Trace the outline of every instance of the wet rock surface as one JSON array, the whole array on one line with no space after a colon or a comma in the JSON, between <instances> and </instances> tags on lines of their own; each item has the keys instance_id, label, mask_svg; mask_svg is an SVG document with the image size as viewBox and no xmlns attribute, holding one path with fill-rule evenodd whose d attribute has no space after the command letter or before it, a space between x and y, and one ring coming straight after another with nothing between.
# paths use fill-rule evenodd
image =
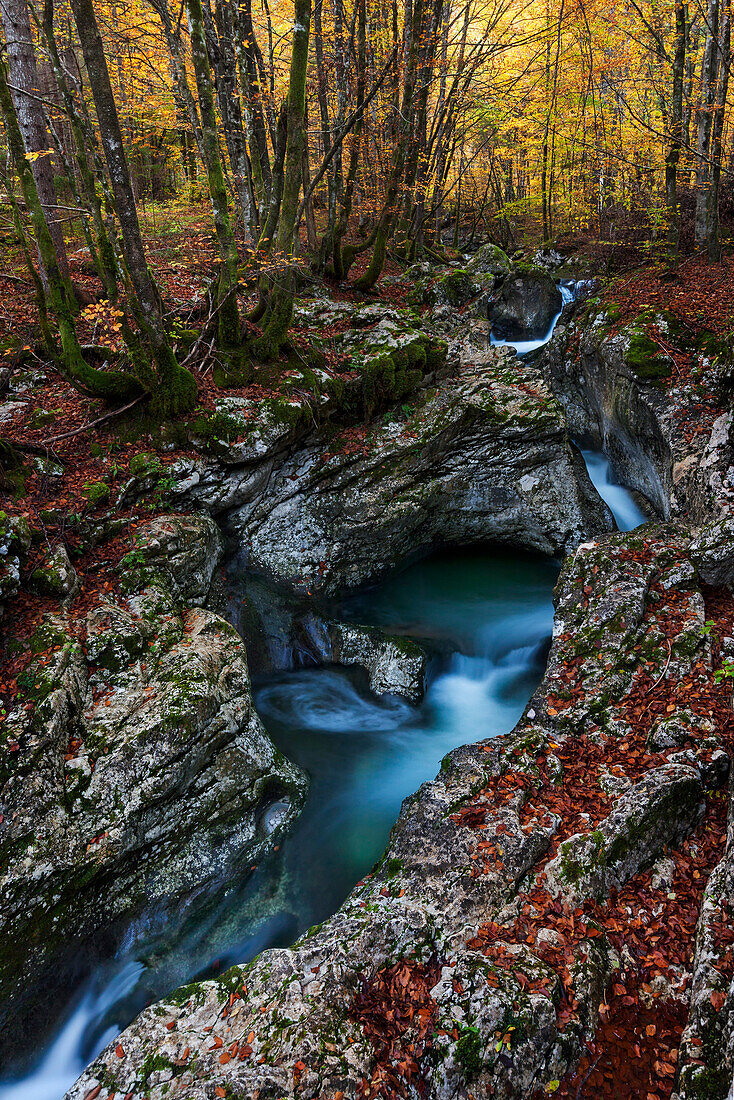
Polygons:
<instances>
[{"instance_id":1,"label":"wet rock surface","mask_svg":"<svg viewBox=\"0 0 734 1100\"><path fill-rule=\"evenodd\" d=\"M138 529L136 546L123 566L127 599L107 602L88 613L82 634L73 630L64 612L48 616L31 641L36 657L24 674L22 688L36 706L30 713L22 705L7 717L8 738L0 757L0 851L2 1042L8 1050L18 1037L44 1025L31 1012L40 987L59 982L84 937L155 902L169 903L268 851L301 808L307 779L276 750L253 709L244 646L233 628L218 615L190 603L205 601L222 542L209 518L162 516ZM274 833L262 828L262 816L276 800L290 807Z\"/></svg>"},{"instance_id":2,"label":"wet rock surface","mask_svg":"<svg viewBox=\"0 0 734 1100\"><path fill-rule=\"evenodd\" d=\"M699 844L704 793L714 773L706 770L724 734L716 724L701 740L692 727L685 762L628 746L635 736L628 718L649 681L673 690L680 682L705 684L712 660L699 575L690 558L691 532L680 524L583 544L565 563L556 592L556 628L546 676L513 734L451 752L437 778L405 801L384 858L333 917L287 950L270 951L217 981L191 985L141 1015L120 1037L121 1056L110 1045L67 1096L79 1100L95 1087L163 1098L175 1082L176 1095L199 1098L222 1088L226 1094L258 1097L360 1095L387 1079L408 1053L418 1067L423 1093L431 1097L512 1096L554 1091L596 1033L609 982L628 968L602 918L618 894L643 875L673 898L668 853ZM681 989L693 982L695 1010L688 1049L699 1052L712 1027L704 1001L716 979L705 969L729 881L717 872L703 914L692 972L680 976ZM393 1007L407 985L419 992L387 1059L368 1022L388 990ZM579 781L582 792L593 787L606 810L580 830L553 810L561 791ZM527 937L527 913L547 905L548 925ZM700 1070L683 1063L681 1096L699 1095L682 1083ZM570 945L555 927L577 929ZM731 1069L724 1041L721 1071ZM584 896L601 909L581 910ZM713 717L693 706L693 716Z\"/></svg>"},{"instance_id":3,"label":"wet rock surface","mask_svg":"<svg viewBox=\"0 0 734 1100\"><path fill-rule=\"evenodd\" d=\"M545 338L554 319L562 309L563 303L561 292L552 276L541 269L534 269L526 273L512 272L503 282L499 293L488 305L488 316L494 332L503 339L531 340Z\"/></svg>"},{"instance_id":4,"label":"wet rock surface","mask_svg":"<svg viewBox=\"0 0 734 1100\"><path fill-rule=\"evenodd\" d=\"M731 437L732 413L723 409L708 432L681 430L681 425L696 427L698 394L690 383L670 385L671 363L642 331L638 321L618 328L603 310L591 320L583 314L567 325L559 326L550 342L541 353L537 365L567 413L569 430L574 438L592 440L609 458L620 482L643 493L663 519L683 515L702 525L730 511L734 500L734 454ZM662 317L658 323L664 327L669 323Z\"/></svg>"},{"instance_id":5,"label":"wet rock surface","mask_svg":"<svg viewBox=\"0 0 734 1100\"><path fill-rule=\"evenodd\" d=\"M334 664L359 667L366 673L370 689L377 695L394 694L416 704L423 698L429 654L415 641L406 637L390 634L376 627L338 620L315 608L311 601L293 600L275 591L256 578L247 576L237 621L238 629L246 644L250 666L253 672L264 673L288 670L301 666Z\"/></svg>"},{"instance_id":6,"label":"wet rock surface","mask_svg":"<svg viewBox=\"0 0 734 1100\"><path fill-rule=\"evenodd\" d=\"M356 441L356 448L309 449L296 453L269 482L267 495L227 514L226 529L249 549L249 565L291 591L330 594L374 582L401 562L442 545L469 545L487 540L552 554L562 553L605 524L605 513L575 463L558 410L538 376L523 372L528 390L518 391L503 358L487 352L485 363L468 364L451 384L432 395L404 422L370 429Z\"/></svg>"},{"instance_id":7,"label":"wet rock surface","mask_svg":"<svg viewBox=\"0 0 734 1100\"><path fill-rule=\"evenodd\" d=\"M188 508L206 508L216 515L228 536L248 552L248 565L280 586L300 594L331 594L374 582L398 564L442 545L468 545L485 541L559 555L610 524L607 512L591 485L582 462L569 443L563 415L538 373L501 349L487 349L470 334L454 343L457 360L455 376L416 394L411 405L392 420L344 430L327 445L307 438L301 447L240 468L203 458L182 468L172 490L173 499Z\"/></svg>"}]
</instances>

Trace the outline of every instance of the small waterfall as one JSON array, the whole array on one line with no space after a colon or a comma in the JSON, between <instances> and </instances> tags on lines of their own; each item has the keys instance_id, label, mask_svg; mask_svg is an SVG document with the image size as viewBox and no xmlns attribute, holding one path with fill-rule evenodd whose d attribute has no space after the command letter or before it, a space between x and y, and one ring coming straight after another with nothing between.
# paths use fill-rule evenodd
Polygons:
<instances>
[{"instance_id":1,"label":"small waterfall","mask_svg":"<svg viewBox=\"0 0 734 1100\"><path fill-rule=\"evenodd\" d=\"M618 530L623 532L632 530L648 521L648 518L636 502L630 490L616 483L610 462L603 453L592 450L581 450L591 480L599 494L609 507L614 517Z\"/></svg>"},{"instance_id":2,"label":"small waterfall","mask_svg":"<svg viewBox=\"0 0 734 1100\"><path fill-rule=\"evenodd\" d=\"M629 531L646 522L648 518L639 506L629 490L616 482L610 462L602 452L584 448L582 452L590 478L600 496L610 508L619 531ZM549 342L566 305L587 294L593 286L593 280L563 280L558 284L563 298L562 308L553 319L547 332L543 337L535 340L517 341L500 339L490 332L490 342L492 346L509 346L514 348L520 357L528 356Z\"/></svg>"},{"instance_id":3,"label":"small waterfall","mask_svg":"<svg viewBox=\"0 0 734 1100\"><path fill-rule=\"evenodd\" d=\"M59 1100L92 1058L148 1003L184 983L247 960L270 946L285 946L312 925L330 916L380 857L403 799L438 772L442 757L455 746L511 730L540 678L552 626L552 590L557 574L556 563L517 554L455 553L424 561L342 608L346 618L427 639L436 654L434 674L421 707L390 696L376 697L368 691L364 676L354 670L306 667L269 676L257 687L256 700L260 715L280 749L310 772L311 789L305 810L281 848L239 883L225 883L215 898L194 899L185 911L164 919L159 913L144 914L131 926L115 961L101 966L82 992L49 1047L23 1079L0 1082L0 1100Z\"/></svg>"},{"instance_id":4,"label":"small waterfall","mask_svg":"<svg viewBox=\"0 0 734 1100\"><path fill-rule=\"evenodd\" d=\"M112 1009L133 990L144 969L139 962L129 961L106 982L99 977L89 983L49 1047L33 1071L21 1079L0 1084L0 1094L4 1100L58 1100L68 1090L90 1061L118 1034L123 1020L111 1024L105 1020Z\"/></svg>"},{"instance_id":5,"label":"small waterfall","mask_svg":"<svg viewBox=\"0 0 734 1100\"><path fill-rule=\"evenodd\" d=\"M514 348L521 357L528 355L542 347L549 342L566 306L572 302L590 287L590 282L586 280L576 282L569 280L560 281L558 285L563 301L561 309L554 317L547 332L543 337L531 340L507 340L490 333L490 345L495 346L508 346Z\"/></svg>"}]
</instances>

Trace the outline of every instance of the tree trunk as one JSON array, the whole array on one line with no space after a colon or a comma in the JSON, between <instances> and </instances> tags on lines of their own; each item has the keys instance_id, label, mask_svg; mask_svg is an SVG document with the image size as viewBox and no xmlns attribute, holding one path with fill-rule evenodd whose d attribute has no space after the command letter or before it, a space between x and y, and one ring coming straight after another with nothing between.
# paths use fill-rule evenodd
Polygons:
<instances>
[{"instance_id":1,"label":"tree trunk","mask_svg":"<svg viewBox=\"0 0 734 1100\"><path fill-rule=\"evenodd\" d=\"M267 216L258 244L259 250L269 252L279 219L284 182L285 162L288 131L288 103L284 101L279 112L276 135L276 142L273 160L270 193Z\"/></svg>"},{"instance_id":2,"label":"tree trunk","mask_svg":"<svg viewBox=\"0 0 734 1100\"><path fill-rule=\"evenodd\" d=\"M697 246L706 247L708 239L710 215L709 192L711 178L710 161L712 125L716 93L719 55L718 41L719 31L719 0L709 0L707 12L706 35L701 72L701 91L698 118L696 154L697 152L695 236Z\"/></svg>"},{"instance_id":3,"label":"tree trunk","mask_svg":"<svg viewBox=\"0 0 734 1100\"><path fill-rule=\"evenodd\" d=\"M385 201L378 225L374 247L369 266L361 278L354 283L359 290L370 290L375 285L383 269L387 251L387 245L394 218L403 177L411 129L414 96L426 0L414 0L412 8L412 24L409 34L406 26L406 37L409 41L407 62L405 72L397 143L391 172L388 182ZM409 9L406 4L406 23Z\"/></svg>"},{"instance_id":4,"label":"tree trunk","mask_svg":"<svg viewBox=\"0 0 734 1100\"><path fill-rule=\"evenodd\" d=\"M61 366L69 381L85 392L109 399L121 399L141 392L137 379L123 373L99 371L89 366L84 359L76 334L74 323L74 305L71 292L59 266L54 245L30 164L26 157L19 123L8 85L8 77L4 61L0 60L0 111L4 120L7 143L20 181L23 197L31 219L42 264L46 274L48 301L57 319L61 344Z\"/></svg>"},{"instance_id":5,"label":"tree trunk","mask_svg":"<svg viewBox=\"0 0 734 1100\"><path fill-rule=\"evenodd\" d=\"M719 190L722 165L723 137L731 58L731 0L721 0L722 5L720 20L719 45L720 60L715 109L712 132L710 185L708 193L707 230L707 248L709 260L718 263L721 259L721 245L719 227Z\"/></svg>"},{"instance_id":6,"label":"tree trunk","mask_svg":"<svg viewBox=\"0 0 734 1100\"><path fill-rule=\"evenodd\" d=\"M220 115L233 178L233 188L240 221L246 241L252 240L252 198L249 167L239 94L236 58L234 45L236 12L233 0L214 0L214 22L210 16L209 0L204 5L205 24L212 24L207 27L207 37L216 44L216 51L209 56L215 79Z\"/></svg>"},{"instance_id":7,"label":"tree trunk","mask_svg":"<svg viewBox=\"0 0 734 1100\"><path fill-rule=\"evenodd\" d=\"M244 112L254 192L257 200L258 214L258 226L262 229L266 219L270 198L272 178L267 138L266 113L266 95L258 61L259 54L253 28L251 12L251 0L239 0L238 15L238 31L236 39L236 49L240 81L244 96Z\"/></svg>"},{"instance_id":8,"label":"tree trunk","mask_svg":"<svg viewBox=\"0 0 734 1100\"><path fill-rule=\"evenodd\" d=\"M304 218L306 226L308 250L315 255L318 249L319 245L312 199L309 198L304 207ZM308 127L308 104L306 103L304 122L305 136L303 144L302 174L304 195L308 190L311 178L309 156Z\"/></svg>"},{"instance_id":9,"label":"tree trunk","mask_svg":"<svg viewBox=\"0 0 734 1100\"><path fill-rule=\"evenodd\" d=\"M669 149L666 157L665 178L666 202L668 213L668 249L669 261L673 264L677 263L679 235L679 219L677 185L677 174L683 137L683 88L685 65L687 29L687 4L682 0L675 0L675 47L673 60L671 108L669 114Z\"/></svg>"},{"instance_id":10,"label":"tree trunk","mask_svg":"<svg viewBox=\"0 0 734 1100\"><path fill-rule=\"evenodd\" d=\"M190 372L180 367L174 356L163 327L161 299L148 265L143 245L128 165L124 150L121 129L103 46L93 6L92 0L70 0L97 113L102 143L112 186L126 264L135 293L136 319L153 352L157 371L144 361L141 352L136 355L136 372L144 386L152 395L152 407L155 414L165 417L188 412L195 406L198 386Z\"/></svg>"},{"instance_id":11,"label":"tree trunk","mask_svg":"<svg viewBox=\"0 0 734 1100\"><path fill-rule=\"evenodd\" d=\"M66 77L59 53L54 28L53 0L45 0L43 22L44 35L59 91L70 123L75 152L75 158L81 184L93 221L96 249L90 250L109 301L116 302L118 295L118 267L113 246L104 221L101 202L87 153L84 121L78 110Z\"/></svg>"},{"instance_id":12,"label":"tree trunk","mask_svg":"<svg viewBox=\"0 0 734 1100\"><path fill-rule=\"evenodd\" d=\"M302 159L303 155L306 81L308 60L311 0L295 0L293 36L287 109L287 138L283 192L275 242L276 253L287 261L292 257L298 210L298 201L302 178ZM294 282L293 270L290 266L271 291L263 327L263 336L253 344L253 353L265 359L276 358L291 322L293 312Z\"/></svg>"},{"instance_id":13,"label":"tree trunk","mask_svg":"<svg viewBox=\"0 0 734 1100\"><path fill-rule=\"evenodd\" d=\"M441 40L439 90L435 116L438 121L438 126L435 138L436 162L435 180L433 194L434 232L434 238L440 245L442 210L443 172L445 158L445 146L443 141L445 120L445 107L447 80L448 35L451 16L451 0L444 0Z\"/></svg>"},{"instance_id":14,"label":"tree trunk","mask_svg":"<svg viewBox=\"0 0 734 1100\"><path fill-rule=\"evenodd\" d=\"M314 48L316 63L316 73L317 95L321 125L320 129L322 159L330 153L332 141L332 129L327 96L328 88L323 46L322 11L322 2L316 2L314 9ZM329 171L327 178L327 223L322 240L319 258L316 266L319 271L324 271L333 243L336 215L336 198L333 172Z\"/></svg>"},{"instance_id":15,"label":"tree trunk","mask_svg":"<svg viewBox=\"0 0 734 1100\"><path fill-rule=\"evenodd\" d=\"M182 110L186 115L203 163L203 145L200 121L195 101L188 82L182 41L178 25L174 25L171 15L168 0L149 0L160 19L171 61L174 92ZM190 167L188 175L191 177ZM186 142L188 148L188 138Z\"/></svg>"},{"instance_id":16,"label":"tree trunk","mask_svg":"<svg viewBox=\"0 0 734 1100\"><path fill-rule=\"evenodd\" d=\"M335 228L333 247L333 263L335 277L341 281L346 279L348 272L342 245L343 238L347 231L351 214L356 182L357 171L362 147L362 136L364 128L364 112L361 112L355 127L352 140L346 182L342 197L342 201L337 224ZM366 0L358 0L357 49L357 87L356 91L358 104L364 100L366 87L366 57L367 53L366 34Z\"/></svg>"},{"instance_id":17,"label":"tree trunk","mask_svg":"<svg viewBox=\"0 0 734 1100\"><path fill-rule=\"evenodd\" d=\"M226 384L242 384L250 379L249 365L242 353L241 329L237 296L238 266L238 252L229 214L227 193L219 146L219 139L209 58L205 39L204 16L201 0L186 0L192 58L195 74L202 128L203 147L220 256L220 270L217 295L218 323L218 344L229 360L220 380Z\"/></svg>"},{"instance_id":18,"label":"tree trunk","mask_svg":"<svg viewBox=\"0 0 734 1100\"><path fill-rule=\"evenodd\" d=\"M68 259L63 234L63 224L59 217L57 196L55 191L53 158L50 154L50 139L47 129L42 105L37 98L40 83L31 30L29 13L26 0L1 0L0 9L7 46L7 59L9 82L16 90L11 93L26 153L35 155L31 166L38 194L63 278L69 279ZM45 266L41 263L42 278L46 278Z\"/></svg>"}]
</instances>

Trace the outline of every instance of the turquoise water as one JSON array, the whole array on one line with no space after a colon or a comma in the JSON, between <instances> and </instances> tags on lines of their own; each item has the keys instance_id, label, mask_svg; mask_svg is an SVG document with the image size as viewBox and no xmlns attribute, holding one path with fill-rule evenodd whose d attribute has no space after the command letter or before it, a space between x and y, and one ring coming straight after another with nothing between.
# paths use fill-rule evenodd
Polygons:
<instances>
[{"instance_id":1,"label":"turquoise water","mask_svg":"<svg viewBox=\"0 0 734 1100\"><path fill-rule=\"evenodd\" d=\"M648 517L644 513L631 493L616 481L609 461L603 453L584 449L582 453L592 482L599 493L608 505L614 517L617 527L621 531L629 531L648 521Z\"/></svg>"},{"instance_id":2,"label":"turquoise water","mask_svg":"<svg viewBox=\"0 0 734 1100\"><path fill-rule=\"evenodd\" d=\"M149 1002L183 983L253 957L268 946L287 945L312 924L328 917L381 855L403 798L437 773L443 756L455 746L512 729L541 676L552 625L552 588L558 571L555 563L517 554L453 553L417 564L377 589L342 606L343 616L426 640L434 656L425 701L417 708L396 697L375 698L361 675L334 668L301 669L268 678L255 687L257 708L278 746L311 775L307 806L280 850L243 881L226 883L176 913L145 913L128 930L114 960L99 964L58 1026L54 1041L22 1079L0 1085L1 1100L58 1100L99 1050Z\"/></svg>"},{"instance_id":3,"label":"turquoise water","mask_svg":"<svg viewBox=\"0 0 734 1100\"><path fill-rule=\"evenodd\" d=\"M343 606L342 616L425 640L437 655L424 702L419 708L393 697L374 698L362 680L339 669L302 669L275 677L257 691L256 702L264 722L283 751L307 770L313 780L309 802L287 846L294 893L299 900L300 929L333 913L355 883L379 858L404 797L438 772L442 757L455 746L511 730L542 675L552 624L552 590L557 574L557 564L533 557L483 554L441 556L414 566L378 589Z\"/></svg>"},{"instance_id":4,"label":"turquoise water","mask_svg":"<svg viewBox=\"0 0 734 1100\"><path fill-rule=\"evenodd\" d=\"M256 704L267 728L282 751L310 774L311 785L306 807L279 851L241 880L224 883L172 913L148 912L129 927L115 958L99 964L61 1015L52 1041L18 1080L0 1081L0 1100L59 1100L95 1055L147 1005L180 985L250 959L268 947L289 945L304 930L334 913L354 885L380 857L403 798L437 774L442 757L454 747L511 730L541 677L552 626L552 589L559 569L556 563L520 554L449 552L413 566L376 589L346 602L340 609L342 617L423 640L434 656L425 700L418 708L394 697L377 698L369 692L364 676L335 668L306 668L271 677L256 686ZM629 492L615 483L604 455L583 451L591 478L611 509L620 530L629 530L646 520ZM550 338L558 316L544 339L513 345L522 355L535 350ZM562 287L564 302L572 300L580 285Z\"/></svg>"}]
</instances>

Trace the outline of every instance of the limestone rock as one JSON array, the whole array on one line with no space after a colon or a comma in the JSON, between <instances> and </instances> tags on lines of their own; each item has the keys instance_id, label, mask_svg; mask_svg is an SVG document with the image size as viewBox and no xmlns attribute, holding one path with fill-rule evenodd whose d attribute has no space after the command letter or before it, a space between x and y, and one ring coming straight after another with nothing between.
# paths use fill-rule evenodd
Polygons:
<instances>
[{"instance_id":1,"label":"limestone rock","mask_svg":"<svg viewBox=\"0 0 734 1100\"><path fill-rule=\"evenodd\" d=\"M696 564L701 578L708 584L715 586L725 585L730 588L734 587L734 516L725 515L704 526L692 544L691 555Z\"/></svg>"},{"instance_id":2,"label":"limestone rock","mask_svg":"<svg viewBox=\"0 0 734 1100\"><path fill-rule=\"evenodd\" d=\"M734 903L734 854L729 845L726 855L713 871L707 883L697 927L689 1013L679 1049L679 1073L676 1093L679 1100L698 1100L702 1097L728 1097L734 1077L734 981L727 963L728 941L723 939L721 930L730 928L732 907Z\"/></svg>"},{"instance_id":3,"label":"limestone rock","mask_svg":"<svg viewBox=\"0 0 734 1100\"><path fill-rule=\"evenodd\" d=\"M201 416L190 428L192 444L203 453L217 455L225 465L238 465L257 464L284 450L305 434L312 422L313 413L308 402L301 395L295 399L273 397L256 402L244 397L219 397L212 414Z\"/></svg>"},{"instance_id":4,"label":"limestone rock","mask_svg":"<svg viewBox=\"0 0 734 1100\"><path fill-rule=\"evenodd\" d=\"M504 276L509 275L512 265L511 260L501 248L490 243L481 246L466 263L466 270L474 276L484 274L489 274L493 276Z\"/></svg>"},{"instance_id":5,"label":"limestone rock","mask_svg":"<svg viewBox=\"0 0 734 1100\"><path fill-rule=\"evenodd\" d=\"M699 774L693 767L668 764L649 773L616 801L613 810L591 834L575 834L561 844L559 854L545 868L545 879L552 894L582 900L587 897L605 898L613 888L621 889L639 870L651 865L666 846L678 843L690 833L703 812L703 790Z\"/></svg>"},{"instance_id":6,"label":"limestone rock","mask_svg":"<svg viewBox=\"0 0 734 1100\"><path fill-rule=\"evenodd\" d=\"M4 603L17 592L20 586L21 570L26 561L31 542L30 526L25 518L8 516L4 511L0 511L0 616Z\"/></svg>"},{"instance_id":7,"label":"limestone rock","mask_svg":"<svg viewBox=\"0 0 734 1100\"><path fill-rule=\"evenodd\" d=\"M239 628L246 644L251 668L257 672L283 671L304 664L335 664L360 667L366 672L371 690L377 695L396 694L415 704L422 699L425 689L427 654L414 640L385 633L379 628L338 621L326 615L322 615L308 602L290 599L268 587L256 578L248 576L245 583Z\"/></svg>"},{"instance_id":8,"label":"limestone rock","mask_svg":"<svg viewBox=\"0 0 734 1100\"><path fill-rule=\"evenodd\" d=\"M331 649L331 658L335 663L348 666L357 665L367 672L370 687L376 695L397 694L412 703L419 703L424 694L426 673L426 655L420 647L409 639L386 635L379 629L348 623L334 622L327 625Z\"/></svg>"},{"instance_id":9,"label":"limestone rock","mask_svg":"<svg viewBox=\"0 0 734 1100\"><path fill-rule=\"evenodd\" d=\"M494 332L502 338L527 340L543 338L550 329L552 321L562 309L563 299L560 291L552 277L541 270L530 273L513 273L504 281L498 297L489 304L489 318Z\"/></svg>"},{"instance_id":10,"label":"limestone rock","mask_svg":"<svg viewBox=\"0 0 734 1100\"><path fill-rule=\"evenodd\" d=\"M639 491L651 502L657 514L666 519L681 515L710 530L693 556L714 576L727 576L727 551L717 551L715 524L734 508L734 448L731 434L732 414L726 410L715 420L710 433L697 433L691 438L679 430L680 421L695 421L698 415L694 406L699 399L689 384L672 385L661 380L660 371L666 371L665 362L656 360L657 348L634 322L620 331L607 314L599 313L593 320L581 318L556 328L553 338L540 353L538 365L566 412L570 432L574 438L592 440L608 457L619 482ZM674 334L666 338L675 343Z\"/></svg>"},{"instance_id":11,"label":"limestone rock","mask_svg":"<svg viewBox=\"0 0 734 1100\"><path fill-rule=\"evenodd\" d=\"M168 590L176 601L199 605L204 603L209 592L214 572L223 555L223 541L218 527L209 516L161 515L135 531L134 548L122 559L120 570L123 587L127 594L133 594L153 584Z\"/></svg>"},{"instance_id":12,"label":"limestone rock","mask_svg":"<svg viewBox=\"0 0 734 1100\"><path fill-rule=\"evenodd\" d=\"M290 593L330 594L374 581L405 559L440 545L488 541L558 554L610 524L609 513L591 485L581 457L570 447L562 415L539 373L503 348L487 348L487 324L466 319L450 333L449 356L455 378L447 377L447 343L417 328L415 316L379 303L346 311L341 303L311 302L299 306L299 322L321 324L333 316L350 326L329 340L349 357L345 370L332 378L325 407L311 410L311 434L266 445L260 455L234 441L225 452L181 460L170 466L171 498L178 507L215 514L227 535L246 550L250 565ZM326 441L318 436L321 415L347 424ZM381 418L365 425L364 418L388 405Z\"/></svg>"},{"instance_id":13,"label":"limestone rock","mask_svg":"<svg viewBox=\"0 0 734 1100\"><path fill-rule=\"evenodd\" d=\"M655 723L652 728L648 739L648 743L652 751L659 752L674 748L682 748L688 741L704 738L714 732L714 724L704 716L699 716L690 710L679 710Z\"/></svg>"},{"instance_id":14,"label":"limestone rock","mask_svg":"<svg viewBox=\"0 0 734 1100\"><path fill-rule=\"evenodd\" d=\"M363 435L355 454L349 439L335 441L327 452L315 447L297 452L268 482L267 492L228 514L225 527L249 550L250 565L283 587L298 593L336 593L377 580L402 560L440 545L489 541L558 555L607 525L607 514L568 442L562 417L539 376L526 366L490 352L481 364L467 365L452 384L427 395L405 422L376 425Z\"/></svg>"},{"instance_id":15,"label":"limestone rock","mask_svg":"<svg viewBox=\"0 0 734 1100\"><path fill-rule=\"evenodd\" d=\"M37 656L22 677L20 698L35 701L35 711L21 706L8 719L9 736L0 750L0 1032L10 1048L20 1032L36 1033L45 1023L34 1010L40 988L63 987L68 964L86 937L152 904L173 905L186 894L250 864L271 849L299 812L307 789L305 776L276 750L253 709L244 646L233 628L212 612L173 603L168 591L148 589L126 604L109 602L88 614L86 653L60 617L49 618L30 642ZM202 594L208 566L185 578L181 546L173 539L172 571L177 589ZM278 821L266 825L268 810L278 803ZM152 529L170 537L170 527L156 521Z\"/></svg>"},{"instance_id":16,"label":"limestone rock","mask_svg":"<svg viewBox=\"0 0 734 1100\"><path fill-rule=\"evenodd\" d=\"M63 544L53 550L46 558L42 565L36 568L31 575L31 584L39 594L52 597L63 598L71 596L76 590L78 586L78 579L66 548Z\"/></svg>"},{"instance_id":17,"label":"limestone rock","mask_svg":"<svg viewBox=\"0 0 734 1100\"><path fill-rule=\"evenodd\" d=\"M647 561L635 560L635 536L612 536L581 546L565 565L556 593L556 627L547 674L513 734L450 752L438 777L405 801L384 857L333 917L285 950L270 951L216 981L192 984L144 1012L119 1038L125 1057L115 1055L115 1039L68 1094L68 1100L82 1100L91 1089L144 1092L152 1100L163 1100L175 1073L177 1095L194 1100L218 1088L243 1096L319 1098L340 1092L355 1100L375 1069L375 1051L350 1009L356 995L385 966L435 963L435 983L430 991L436 1034L431 1055L420 1063L427 1098L441 1100L468 1095L509 1097L553 1090L594 1034L604 990L621 961L603 937L581 940L571 969L576 1005L572 1022L559 1025L555 1007L561 992L558 974L542 960L543 947L558 933L541 928L535 944L501 941L501 927L511 928L522 901L517 896L555 863L543 864L561 824L553 812L527 818L524 790L502 805L485 787L512 768L541 781L536 760L555 761L547 782L562 783L563 767L549 750L561 742L572 751L576 738L620 736L617 707L635 670L642 622L653 640L658 634L658 583L669 583L682 610L683 638L668 650L663 637L647 646L646 661L655 676L692 678L707 663L710 641L698 629L701 596L695 574L680 567L690 539L680 529L663 526L651 540ZM606 856L572 884L560 881L561 903L572 909L579 888L601 896L656 861L655 875L666 876L662 850L686 837L697 823L703 783L695 765L675 762L654 766L618 797L599 829L589 834L595 853ZM492 921L507 966L499 967L474 946L477 926ZM575 676L585 687L576 703L557 699L565 660L574 660ZM213 1034L221 1038L224 1047L248 1037L249 1056L222 1062ZM514 1020L511 1041L497 1058L509 1017ZM477 874L478 861L489 846L496 853ZM222 1012L235 998L233 1017L224 1022ZM570 847L586 850L587 838L574 839Z\"/></svg>"},{"instance_id":18,"label":"limestone rock","mask_svg":"<svg viewBox=\"0 0 734 1100\"><path fill-rule=\"evenodd\" d=\"M455 309L464 305L480 294L487 284L491 287L494 282L493 277L477 272L455 268L437 277L424 278L414 283L408 294L408 304L415 306L425 305L436 306L443 306Z\"/></svg>"}]
</instances>

